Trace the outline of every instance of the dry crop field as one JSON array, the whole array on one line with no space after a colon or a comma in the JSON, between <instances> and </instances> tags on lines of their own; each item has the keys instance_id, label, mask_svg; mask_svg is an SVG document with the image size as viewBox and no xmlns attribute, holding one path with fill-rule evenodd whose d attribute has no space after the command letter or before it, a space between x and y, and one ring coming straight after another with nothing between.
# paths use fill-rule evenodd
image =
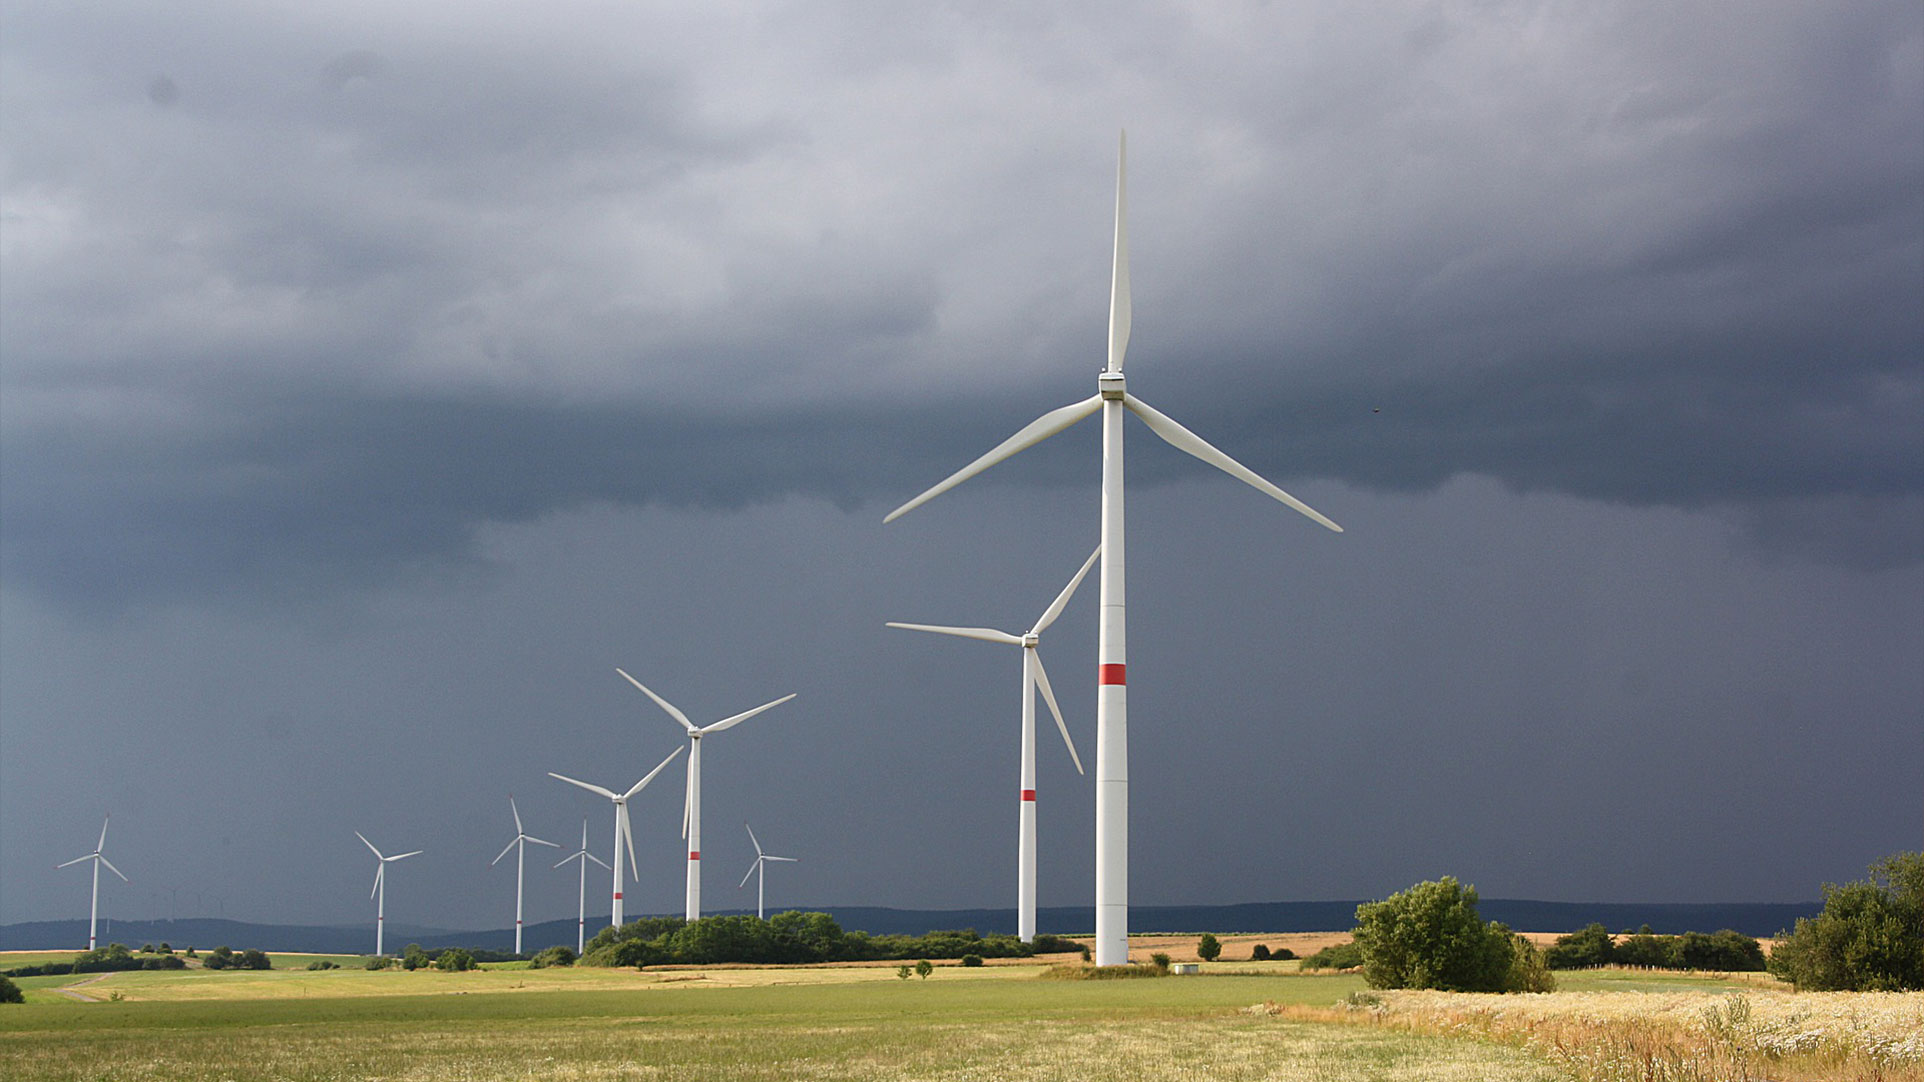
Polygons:
<instances>
[{"instance_id":1,"label":"dry crop field","mask_svg":"<svg viewBox=\"0 0 1924 1082\"><path fill-rule=\"evenodd\" d=\"M899 979L893 966L631 970L490 968L470 973L303 969L307 956L276 956L275 971L166 971L23 979L30 1003L0 1009L0 1077L65 1082L99 1078L168 1082L247 1078L291 1082L702 1079L1008 1080L1030 1082L1137 1080L1503 1082L1856 1078L1919 1082L1924 997L1799 997L1740 980L1607 972L1566 978L1566 993L1511 997L1367 992L1354 974L1301 974L1292 963L1218 962L1198 976L1122 981L1045 980L1042 965L938 966L930 977ZM1227 938L1223 957L1244 959L1255 942L1307 952L1288 936ZM1146 937L1136 948L1193 957L1194 937Z\"/></svg>"}]
</instances>

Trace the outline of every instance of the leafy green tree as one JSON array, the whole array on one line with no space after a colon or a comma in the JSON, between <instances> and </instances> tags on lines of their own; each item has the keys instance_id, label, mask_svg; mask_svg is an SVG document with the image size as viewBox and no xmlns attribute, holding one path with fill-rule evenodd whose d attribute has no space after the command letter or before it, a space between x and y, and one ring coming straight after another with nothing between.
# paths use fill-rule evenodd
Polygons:
<instances>
[{"instance_id":1,"label":"leafy green tree","mask_svg":"<svg viewBox=\"0 0 1924 1082\"><path fill-rule=\"evenodd\" d=\"M1270 949L1264 944L1259 943L1252 946L1251 957L1251 961L1265 961L1270 959Z\"/></svg>"},{"instance_id":2,"label":"leafy green tree","mask_svg":"<svg viewBox=\"0 0 1924 1082\"><path fill-rule=\"evenodd\" d=\"M1365 980L1371 987L1434 989L1454 991L1507 991L1516 957L1513 932L1497 922L1485 923L1478 914L1476 890L1446 876L1442 880L1419 883L1380 902L1359 905L1354 936L1363 958Z\"/></svg>"},{"instance_id":3,"label":"leafy green tree","mask_svg":"<svg viewBox=\"0 0 1924 1082\"><path fill-rule=\"evenodd\" d=\"M980 967L984 965L984 961L981 955L969 954L961 957L961 964L965 967Z\"/></svg>"},{"instance_id":4,"label":"leafy green tree","mask_svg":"<svg viewBox=\"0 0 1924 1082\"><path fill-rule=\"evenodd\" d=\"M21 989L9 978L0 975L0 1004L24 1002L24 995Z\"/></svg>"},{"instance_id":5,"label":"leafy green tree","mask_svg":"<svg viewBox=\"0 0 1924 1082\"><path fill-rule=\"evenodd\" d=\"M911 974L914 967L904 964L897 967L896 973L897 979L906 980Z\"/></svg>"},{"instance_id":6,"label":"leafy green tree","mask_svg":"<svg viewBox=\"0 0 1924 1082\"><path fill-rule=\"evenodd\" d=\"M402 967L406 970L412 971L432 965L432 957L417 943L410 943L404 950L401 962Z\"/></svg>"},{"instance_id":7,"label":"leafy green tree","mask_svg":"<svg viewBox=\"0 0 1924 1082\"><path fill-rule=\"evenodd\" d=\"M928 960L924 959L919 961L915 964L914 971L919 978L926 979L932 972L934 967Z\"/></svg>"},{"instance_id":8,"label":"leafy green tree","mask_svg":"<svg viewBox=\"0 0 1924 1082\"><path fill-rule=\"evenodd\" d=\"M577 959L575 952L564 945L555 945L538 952L529 961L529 968L565 967L574 965Z\"/></svg>"},{"instance_id":9,"label":"leafy green tree","mask_svg":"<svg viewBox=\"0 0 1924 1082\"><path fill-rule=\"evenodd\" d=\"M1203 933L1199 939L1197 947L1198 956L1202 961L1213 962L1220 956L1222 948L1217 938L1211 933Z\"/></svg>"},{"instance_id":10,"label":"leafy green tree","mask_svg":"<svg viewBox=\"0 0 1924 1082\"><path fill-rule=\"evenodd\" d=\"M1615 946L1614 938L1602 924L1593 922L1578 932L1559 937L1546 953L1546 964L1553 969L1592 968L1612 964Z\"/></svg>"},{"instance_id":11,"label":"leafy green tree","mask_svg":"<svg viewBox=\"0 0 1924 1082\"><path fill-rule=\"evenodd\" d=\"M1547 964L1545 953L1521 935L1512 935L1512 961L1505 983L1505 991L1540 993L1555 991L1556 981ZM1492 927L1503 928L1499 923Z\"/></svg>"},{"instance_id":12,"label":"leafy green tree","mask_svg":"<svg viewBox=\"0 0 1924 1082\"><path fill-rule=\"evenodd\" d=\"M468 950L461 948L451 948L441 951L432 964L437 970L459 972L472 970L477 966L473 954Z\"/></svg>"},{"instance_id":13,"label":"leafy green tree","mask_svg":"<svg viewBox=\"0 0 1924 1082\"><path fill-rule=\"evenodd\" d=\"M1803 990L1896 991L1924 989L1924 853L1898 853L1871 866L1871 879L1841 886L1825 884L1825 909L1815 918L1798 919L1794 930L1778 942L1769 959L1769 971Z\"/></svg>"},{"instance_id":14,"label":"leafy green tree","mask_svg":"<svg viewBox=\"0 0 1924 1082\"><path fill-rule=\"evenodd\" d=\"M255 970L270 970L272 966L269 956L265 953L257 949L246 949L235 956L234 967Z\"/></svg>"}]
</instances>

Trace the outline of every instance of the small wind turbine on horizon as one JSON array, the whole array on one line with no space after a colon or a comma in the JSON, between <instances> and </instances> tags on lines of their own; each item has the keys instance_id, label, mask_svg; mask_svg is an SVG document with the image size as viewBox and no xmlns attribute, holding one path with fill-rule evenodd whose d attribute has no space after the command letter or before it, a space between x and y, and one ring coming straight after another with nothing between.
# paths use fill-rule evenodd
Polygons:
<instances>
[{"instance_id":1,"label":"small wind turbine on horizon","mask_svg":"<svg viewBox=\"0 0 1924 1082\"><path fill-rule=\"evenodd\" d=\"M517 850L517 881L514 938L514 951L517 955L522 953L523 907L523 869L525 858L525 844L530 842L559 849L559 844L540 839L527 834L518 814L518 808L510 794L511 809L517 832L515 837L490 864L492 868L512 850Z\"/></svg>"},{"instance_id":2,"label":"small wind turbine on horizon","mask_svg":"<svg viewBox=\"0 0 1924 1082\"><path fill-rule=\"evenodd\" d=\"M744 887L751 876L757 877L758 886L758 900L757 915L758 919L765 919L764 912L765 864L770 861L797 862L798 858L771 855L762 850L752 828L745 823L745 827L757 854L756 860L738 885L738 889Z\"/></svg>"},{"instance_id":3,"label":"small wind turbine on horizon","mask_svg":"<svg viewBox=\"0 0 1924 1082\"><path fill-rule=\"evenodd\" d=\"M615 832L612 874L611 923L618 928L624 923L623 891L624 879L623 851L625 845L630 865L635 863L631 828L626 802L644 789L683 749L677 747L656 767L624 793L618 794L608 789L549 771L550 776L609 798L615 806Z\"/></svg>"},{"instance_id":4,"label":"small wind turbine on horizon","mask_svg":"<svg viewBox=\"0 0 1924 1082\"><path fill-rule=\"evenodd\" d=\"M582 833L581 849L556 863L555 868L559 868L571 861L580 861L580 870L578 896L578 931L577 956L585 950L585 879L587 862L591 861L605 868L611 868L607 863L592 855L588 850L588 821L584 818Z\"/></svg>"},{"instance_id":5,"label":"small wind turbine on horizon","mask_svg":"<svg viewBox=\"0 0 1924 1082\"><path fill-rule=\"evenodd\" d=\"M683 712L659 696L622 669L616 668L618 673L662 708L683 727L690 740L684 808L683 834L687 841L687 865L685 919L692 921L699 919L701 882L700 867L700 779L701 741L704 736L725 730L796 697L793 693L709 725L699 727L693 724Z\"/></svg>"},{"instance_id":6,"label":"small wind turbine on horizon","mask_svg":"<svg viewBox=\"0 0 1924 1082\"><path fill-rule=\"evenodd\" d=\"M1095 963L1103 967L1128 964L1128 803L1123 421L1125 412L1134 413L1161 439L1233 476L1337 533L1341 527L1128 392L1123 370L1132 317L1126 226L1126 132L1119 140L1108 357L1094 397L1047 412L988 452L884 517L889 522L979 473L1100 411L1102 415L1101 545L1098 656L1095 894L1096 898Z\"/></svg>"},{"instance_id":7,"label":"small wind turbine on horizon","mask_svg":"<svg viewBox=\"0 0 1924 1082\"><path fill-rule=\"evenodd\" d=\"M93 861L88 951L96 949L97 941L99 869L103 865L126 882L132 882L104 856L104 844L111 815L103 817L103 826L95 850L87 855L56 865L56 870L87 861Z\"/></svg>"},{"instance_id":8,"label":"small wind turbine on horizon","mask_svg":"<svg viewBox=\"0 0 1924 1082\"><path fill-rule=\"evenodd\" d=\"M1023 647L1021 704L1020 786L1018 861L1018 935L1022 942L1033 942L1036 932L1037 848L1034 697L1038 687L1048 705L1079 773L1085 773L1039 656L1039 636L1059 617L1076 590L1102 552L1097 548L1028 632L1019 635L989 628L955 627L889 622L888 627L945 634Z\"/></svg>"},{"instance_id":9,"label":"small wind turbine on horizon","mask_svg":"<svg viewBox=\"0 0 1924 1082\"><path fill-rule=\"evenodd\" d=\"M377 857L377 871L370 895L371 899L377 899L377 938L375 955L384 955L384 943L385 867L390 863L425 852L417 850L390 856L383 855L366 837L355 830L356 835Z\"/></svg>"}]
</instances>

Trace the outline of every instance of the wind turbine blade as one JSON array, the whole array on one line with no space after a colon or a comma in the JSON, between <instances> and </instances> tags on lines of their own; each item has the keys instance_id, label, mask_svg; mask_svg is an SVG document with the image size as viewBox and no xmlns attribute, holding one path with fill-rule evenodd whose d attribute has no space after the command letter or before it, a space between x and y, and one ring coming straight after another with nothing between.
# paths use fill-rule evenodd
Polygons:
<instances>
[{"instance_id":1,"label":"wind turbine blade","mask_svg":"<svg viewBox=\"0 0 1924 1082\"><path fill-rule=\"evenodd\" d=\"M80 863L93 858L94 854L87 854L89 855L78 858L56 865L56 870Z\"/></svg>"},{"instance_id":2,"label":"wind turbine blade","mask_svg":"<svg viewBox=\"0 0 1924 1082\"><path fill-rule=\"evenodd\" d=\"M559 844L553 842L522 834L521 838L527 842L556 848L560 848Z\"/></svg>"},{"instance_id":3,"label":"wind turbine blade","mask_svg":"<svg viewBox=\"0 0 1924 1082\"><path fill-rule=\"evenodd\" d=\"M584 856L605 869L612 870L610 866L604 861L590 853L583 853Z\"/></svg>"},{"instance_id":4,"label":"wind turbine blade","mask_svg":"<svg viewBox=\"0 0 1924 1082\"><path fill-rule=\"evenodd\" d=\"M1109 350L1107 371L1119 372L1123 367L1130 332L1132 312L1126 227L1126 130L1119 139L1113 273L1112 278L1112 301L1109 326Z\"/></svg>"},{"instance_id":5,"label":"wind turbine blade","mask_svg":"<svg viewBox=\"0 0 1924 1082\"><path fill-rule=\"evenodd\" d=\"M706 726L699 730L703 735L726 730L767 710L795 698L797 693L792 693L744 712Z\"/></svg>"},{"instance_id":6,"label":"wind turbine blade","mask_svg":"<svg viewBox=\"0 0 1924 1082\"><path fill-rule=\"evenodd\" d=\"M1086 774L1084 770L1054 695L1038 651L1034 659L1035 663L1034 667L1037 683L1052 714L1079 774Z\"/></svg>"},{"instance_id":7,"label":"wind turbine blade","mask_svg":"<svg viewBox=\"0 0 1924 1082\"><path fill-rule=\"evenodd\" d=\"M104 865L116 875L123 879L124 882L132 882L122 873L103 855L99 857L100 863Z\"/></svg>"},{"instance_id":8,"label":"wind turbine blade","mask_svg":"<svg viewBox=\"0 0 1924 1082\"><path fill-rule=\"evenodd\" d=\"M738 889L745 886L747 882L761 866L761 861L759 857L747 871L738 885Z\"/></svg>"},{"instance_id":9,"label":"wind turbine blade","mask_svg":"<svg viewBox=\"0 0 1924 1082\"><path fill-rule=\"evenodd\" d=\"M387 861L392 862L423 853L425 851L412 851L403 853L391 857L383 858Z\"/></svg>"},{"instance_id":10,"label":"wind turbine blade","mask_svg":"<svg viewBox=\"0 0 1924 1082\"><path fill-rule=\"evenodd\" d=\"M549 772L549 776L602 795L612 800L621 798L610 790L569 777Z\"/></svg>"},{"instance_id":11,"label":"wind turbine blade","mask_svg":"<svg viewBox=\"0 0 1924 1082\"><path fill-rule=\"evenodd\" d=\"M638 870L633 843L631 823L627 807L625 803L619 806L620 816L620 829L628 852L630 874L638 879Z\"/></svg>"},{"instance_id":12,"label":"wind turbine blade","mask_svg":"<svg viewBox=\"0 0 1924 1082\"><path fill-rule=\"evenodd\" d=\"M355 831L356 836L362 840L367 847L376 855L378 859L385 859L378 849L362 835L357 831Z\"/></svg>"},{"instance_id":13,"label":"wind turbine blade","mask_svg":"<svg viewBox=\"0 0 1924 1082\"><path fill-rule=\"evenodd\" d=\"M659 696L647 687L618 667L616 671L638 689L643 692L667 712L689 732L694 733L697 729L683 712Z\"/></svg>"},{"instance_id":14,"label":"wind turbine blade","mask_svg":"<svg viewBox=\"0 0 1924 1082\"><path fill-rule=\"evenodd\" d=\"M490 866L494 866L511 851L512 851L521 840L521 836L517 836L517 838L509 843L494 860L490 861Z\"/></svg>"},{"instance_id":15,"label":"wind turbine blade","mask_svg":"<svg viewBox=\"0 0 1924 1082\"><path fill-rule=\"evenodd\" d=\"M587 855L583 850L570 855L555 863L553 867L558 869L566 864L581 858Z\"/></svg>"},{"instance_id":16,"label":"wind turbine blade","mask_svg":"<svg viewBox=\"0 0 1924 1082\"><path fill-rule=\"evenodd\" d=\"M1344 532L1340 526L1214 447L1174 420L1154 409L1132 395L1125 395L1124 404L1147 424L1155 434L1170 444L1214 466L1303 514L1334 532Z\"/></svg>"},{"instance_id":17,"label":"wind turbine blade","mask_svg":"<svg viewBox=\"0 0 1924 1082\"><path fill-rule=\"evenodd\" d=\"M1031 634L1039 635L1051 625L1060 615L1084 578L1100 557L1101 549L1100 544L1031 630Z\"/></svg>"},{"instance_id":18,"label":"wind turbine blade","mask_svg":"<svg viewBox=\"0 0 1924 1082\"><path fill-rule=\"evenodd\" d=\"M377 864L377 872L370 893L370 899L373 899L380 888L384 876L385 862Z\"/></svg>"},{"instance_id":19,"label":"wind turbine blade","mask_svg":"<svg viewBox=\"0 0 1924 1082\"><path fill-rule=\"evenodd\" d=\"M758 840L752 831L752 827L745 823L745 827L751 839L751 841L759 857L763 855L763 851L759 844Z\"/></svg>"},{"instance_id":20,"label":"wind turbine blade","mask_svg":"<svg viewBox=\"0 0 1924 1082\"><path fill-rule=\"evenodd\" d=\"M886 626L895 628L944 634L1010 645L1022 645L1024 641L1022 637L991 628L977 627L957 627L899 622L888 622Z\"/></svg>"},{"instance_id":21,"label":"wind turbine blade","mask_svg":"<svg viewBox=\"0 0 1924 1082\"><path fill-rule=\"evenodd\" d=\"M515 803L514 798L510 795L511 807L517 831L517 835L523 835L525 832L522 822L518 814L518 808Z\"/></svg>"},{"instance_id":22,"label":"wind turbine blade","mask_svg":"<svg viewBox=\"0 0 1924 1082\"><path fill-rule=\"evenodd\" d=\"M678 747L672 752L644 777L632 786L627 792L617 799L625 800L631 798L644 788L675 758L680 755L683 749ZM607 793L611 798L615 798L615 794Z\"/></svg>"},{"instance_id":23,"label":"wind turbine blade","mask_svg":"<svg viewBox=\"0 0 1924 1082\"><path fill-rule=\"evenodd\" d=\"M96 848L96 852L104 851L104 844L110 821L110 816L103 817L103 827Z\"/></svg>"},{"instance_id":24,"label":"wind turbine blade","mask_svg":"<svg viewBox=\"0 0 1924 1082\"><path fill-rule=\"evenodd\" d=\"M765 855L762 859L769 861L798 862L798 858L794 858L781 856Z\"/></svg>"},{"instance_id":25,"label":"wind turbine blade","mask_svg":"<svg viewBox=\"0 0 1924 1082\"><path fill-rule=\"evenodd\" d=\"M1051 411L1038 418L996 447L935 486L885 516L884 523L890 522L997 463L1064 430L1094 413L1100 408L1101 398L1099 394L1080 402Z\"/></svg>"}]
</instances>

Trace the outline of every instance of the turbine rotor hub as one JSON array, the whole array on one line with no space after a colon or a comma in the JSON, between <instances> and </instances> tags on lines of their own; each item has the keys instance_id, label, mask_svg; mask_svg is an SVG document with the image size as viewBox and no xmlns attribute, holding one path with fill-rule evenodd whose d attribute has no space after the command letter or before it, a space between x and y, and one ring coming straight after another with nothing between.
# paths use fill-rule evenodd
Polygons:
<instances>
[{"instance_id":1,"label":"turbine rotor hub","mask_svg":"<svg viewBox=\"0 0 1924 1082\"><path fill-rule=\"evenodd\" d=\"M1106 401L1121 401L1126 393L1126 379L1122 371L1104 371L1099 376L1099 390L1101 398Z\"/></svg>"}]
</instances>

